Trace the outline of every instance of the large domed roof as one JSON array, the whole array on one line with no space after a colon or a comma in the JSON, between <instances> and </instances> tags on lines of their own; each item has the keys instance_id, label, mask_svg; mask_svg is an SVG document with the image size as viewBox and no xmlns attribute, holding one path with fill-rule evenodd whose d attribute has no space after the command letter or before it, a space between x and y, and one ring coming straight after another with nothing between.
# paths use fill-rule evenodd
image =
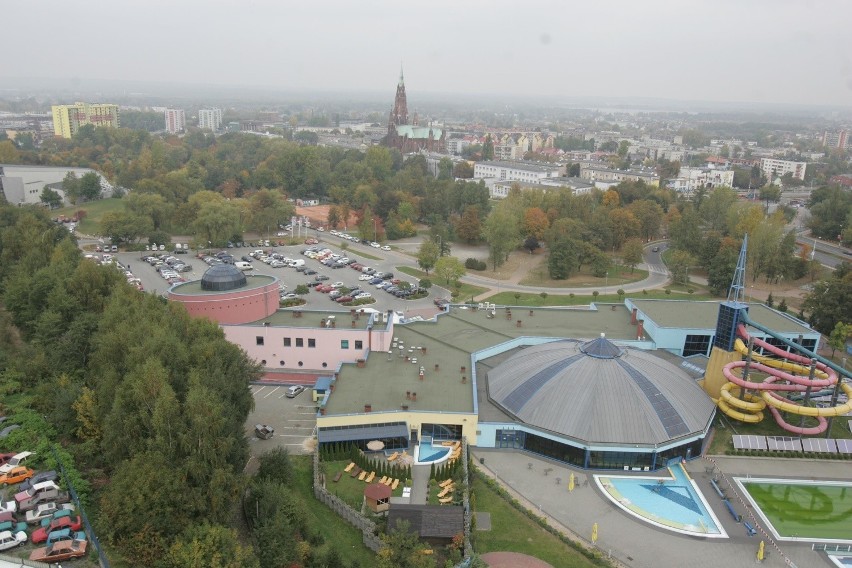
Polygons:
<instances>
[{"instance_id":1,"label":"large domed roof","mask_svg":"<svg viewBox=\"0 0 852 568\"><path fill-rule=\"evenodd\" d=\"M489 398L524 423L589 443L659 444L704 430L713 416L714 406L711 400L686 372L650 352L629 348L621 348L602 337L585 343L564 340L525 348L487 373Z\"/></svg>"},{"instance_id":2,"label":"large domed roof","mask_svg":"<svg viewBox=\"0 0 852 568\"><path fill-rule=\"evenodd\" d=\"M234 265L225 263L215 265L206 270L201 279L201 286L203 290L212 291L227 291L241 288L247 284L247 280L245 274Z\"/></svg>"}]
</instances>

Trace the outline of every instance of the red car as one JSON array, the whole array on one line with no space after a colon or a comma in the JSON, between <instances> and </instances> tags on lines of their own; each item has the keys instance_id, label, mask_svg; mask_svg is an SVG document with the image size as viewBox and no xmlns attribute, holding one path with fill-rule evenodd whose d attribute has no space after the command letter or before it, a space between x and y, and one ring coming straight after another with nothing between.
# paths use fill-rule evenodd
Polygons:
<instances>
[{"instance_id":1,"label":"red car","mask_svg":"<svg viewBox=\"0 0 852 568\"><path fill-rule=\"evenodd\" d=\"M345 295L334 299L336 300L335 301L342 304L345 303L351 302L353 301L353 297L348 295Z\"/></svg>"},{"instance_id":2,"label":"red car","mask_svg":"<svg viewBox=\"0 0 852 568\"><path fill-rule=\"evenodd\" d=\"M55 530L59 530L68 528L74 531L79 531L82 525L81 517L79 515L75 517L62 517L54 520L46 527L41 527L32 533L31 540L34 543L40 543L46 541L49 533Z\"/></svg>"},{"instance_id":3,"label":"red car","mask_svg":"<svg viewBox=\"0 0 852 568\"><path fill-rule=\"evenodd\" d=\"M5 465L10 459L16 455L15 453L0 453L0 466Z\"/></svg>"},{"instance_id":4,"label":"red car","mask_svg":"<svg viewBox=\"0 0 852 568\"><path fill-rule=\"evenodd\" d=\"M324 285L317 288L318 291L324 293L328 293L335 289L334 288L328 285Z\"/></svg>"},{"instance_id":5,"label":"red car","mask_svg":"<svg viewBox=\"0 0 852 568\"><path fill-rule=\"evenodd\" d=\"M53 543L52 545L34 550L30 556L30 560L48 563L54 563L73 558L81 557L86 555L87 541L71 540L66 540Z\"/></svg>"}]
</instances>

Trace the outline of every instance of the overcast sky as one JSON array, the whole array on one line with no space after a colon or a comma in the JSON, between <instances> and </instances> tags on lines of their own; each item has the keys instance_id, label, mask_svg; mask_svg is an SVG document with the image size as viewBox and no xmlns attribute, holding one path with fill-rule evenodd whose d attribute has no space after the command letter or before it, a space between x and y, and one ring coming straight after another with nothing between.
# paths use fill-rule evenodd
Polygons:
<instances>
[{"instance_id":1,"label":"overcast sky","mask_svg":"<svg viewBox=\"0 0 852 568\"><path fill-rule=\"evenodd\" d=\"M18 77L55 79L58 86L69 87L72 79L120 79L195 84L240 85L299 90L392 92L403 62L409 98L415 93L500 93L510 95L658 97L685 100L852 105L852 0L425 0L313 0L22 0L3 2L3 50L0 79Z\"/></svg>"}]
</instances>

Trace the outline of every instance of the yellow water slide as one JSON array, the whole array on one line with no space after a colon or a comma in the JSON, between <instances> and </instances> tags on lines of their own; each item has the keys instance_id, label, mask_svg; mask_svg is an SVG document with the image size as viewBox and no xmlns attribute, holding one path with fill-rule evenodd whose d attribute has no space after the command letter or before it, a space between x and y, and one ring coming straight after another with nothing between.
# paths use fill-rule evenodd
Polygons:
<instances>
[{"instance_id":1,"label":"yellow water slide","mask_svg":"<svg viewBox=\"0 0 852 568\"><path fill-rule=\"evenodd\" d=\"M847 396L847 402L843 404L831 407L810 407L792 403L773 395L772 391L765 391L761 393L763 400L769 405L778 410L794 414L815 417L822 417L841 416L852 412L852 386L846 383L841 383L840 388Z\"/></svg>"},{"instance_id":2,"label":"yellow water slide","mask_svg":"<svg viewBox=\"0 0 852 568\"><path fill-rule=\"evenodd\" d=\"M764 417L762 410L766 407L766 402L761 398L747 392L741 401L736 394L732 394L732 390L739 392L739 387L733 383L729 382L721 387L719 400L717 402L718 407L728 416L745 423L756 423L762 421Z\"/></svg>"},{"instance_id":3,"label":"yellow water slide","mask_svg":"<svg viewBox=\"0 0 852 568\"><path fill-rule=\"evenodd\" d=\"M801 374L808 375L810 368L799 364L784 360L777 359L772 357L763 356L753 352L752 355L752 360L774 368L788 372L792 372ZM748 349L746 344L740 339L736 339L735 344L735 350L745 356L748 356ZM827 379L830 375L819 369L815 369L815 377L819 379Z\"/></svg>"}]
</instances>

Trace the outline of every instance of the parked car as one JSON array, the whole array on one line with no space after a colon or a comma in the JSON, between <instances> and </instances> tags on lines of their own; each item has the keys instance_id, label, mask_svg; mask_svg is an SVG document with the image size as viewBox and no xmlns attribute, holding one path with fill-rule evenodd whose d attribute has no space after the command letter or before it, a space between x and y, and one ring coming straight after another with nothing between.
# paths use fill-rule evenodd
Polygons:
<instances>
[{"instance_id":1,"label":"parked car","mask_svg":"<svg viewBox=\"0 0 852 568\"><path fill-rule=\"evenodd\" d=\"M7 460L5 464L0 468L0 474L5 473L17 466L22 465L28 460L33 453L26 451L24 452L20 452L16 454Z\"/></svg>"},{"instance_id":2,"label":"parked car","mask_svg":"<svg viewBox=\"0 0 852 568\"><path fill-rule=\"evenodd\" d=\"M325 275L320 274L315 277L315 280L319 282L320 281L325 281L329 280L329 277Z\"/></svg>"},{"instance_id":3,"label":"parked car","mask_svg":"<svg viewBox=\"0 0 852 568\"><path fill-rule=\"evenodd\" d=\"M23 531L13 532L8 530L6 531L0 532L0 550L6 550L24 545L27 540L27 534Z\"/></svg>"},{"instance_id":4,"label":"parked car","mask_svg":"<svg viewBox=\"0 0 852 568\"><path fill-rule=\"evenodd\" d=\"M385 245L381 247L381 250L386 251L391 251L391 247L389 245Z\"/></svg>"},{"instance_id":5,"label":"parked car","mask_svg":"<svg viewBox=\"0 0 852 568\"><path fill-rule=\"evenodd\" d=\"M29 489L25 491L21 491L15 494L15 499L18 505L19 512L24 512L33 509L39 504L47 501L66 502L70 500L68 493L60 490L59 486L53 481L46 481L34 485Z\"/></svg>"},{"instance_id":6,"label":"parked car","mask_svg":"<svg viewBox=\"0 0 852 568\"><path fill-rule=\"evenodd\" d=\"M34 485L45 482L58 480L58 473L54 470L48 470L34 474L33 477L22 483L19 488L19 491L27 491Z\"/></svg>"},{"instance_id":7,"label":"parked car","mask_svg":"<svg viewBox=\"0 0 852 568\"><path fill-rule=\"evenodd\" d=\"M69 528L63 528L65 529L53 530L48 536L46 542L49 545L56 542L73 540L84 541L87 539L85 532L81 531L74 531Z\"/></svg>"},{"instance_id":8,"label":"parked car","mask_svg":"<svg viewBox=\"0 0 852 568\"><path fill-rule=\"evenodd\" d=\"M442 309L445 305L449 304L449 300L448 300L444 298L435 298L433 301L434 305Z\"/></svg>"},{"instance_id":9,"label":"parked car","mask_svg":"<svg viewBox=\"0 0 852 568\"><path fill-rule=\"evenodd\" d=\"M66 529L70 529L74 531L80 530L82 523L81 517L78 514L76 517L72 516L61 517L52 521L45 527L41 527L32 533L31 540L34 543L38 543L45 542L48 538L49 534L57 530Z\"/></svg>"},{"instance_id":10,"label":"parked car","mask_svg":"<svg viewBox=\"0 0 852 568\"><path fill-rule=\"evenodd\" d=\"M316 275L317 273L317 271L312 269L306 269L305 271L304 269L304 274L309 275ZM298 268L297 269L298 271Z\"/></svg>"},{"instance_id":11,"label":"parked car","mask_svg":"<svg viewBox=\"0 0 852 568\"><path fill-rule=\"evenodd\" d=\"M305 386L301 385L295 385L288 388L285 394L286 398L294 398L300 394L305 390Z\"/></svg>"},{"instance_id":12,"label":"parked car","mask_svg":"<svg viewBox=\"0 0 852 568\"><path fill-rule=\"evenodd\" d=\"M0 476L0 484L10 485L19 483L33 476L34 474L34 470L23 466L16 466Z\"/></svg>"},{"instance_id":13,"label":"parked car","mask_svg":"<svg viewBox=\"0 0 852 568\"><path fill-rule=\"evenodd\" d=\"M9 460L13 458L16 454L12 453L0 453L0 466L5 465Z\"/></svg>"},{"instance_id":14,"label":"parked car","mask_svg":"<svg viewBox=\"0 0 852 568\"><path fill-rule=\"evenodd\" d=\"M54 563L62 561L85 556L87 547L87 541L70 540L66 541L57 542L48 546L34 550L30 555L30 560L48 563Z\"/></svg>"},{"instance_id":15,"label":"parked car","mask_svg":"<svg viewBox=\"0 0 852 568\"><path fill-rule=\"evenodd\" d=\"M40 523L43 520L51 517L59 511L64 509L69 510L73 510L73 505L67 504L59 504L55 502L39 504L36 509L28 511L26 513L25 519L27 523L32 524Z\"/></svg>"},{"instance_id":16,"label":"parked car","mask_svg":"<svg viewBox=\"0 0 852 568\"><path fill-rule=\"evenodd\" d=\"M28 528L27 524L23 522L20 522L13 520L6 521L0 522L0 532L11 531L9 532L16 533L22 531L26 532Z\"/></svg>"},{"instance_id":17,"label":"parked car","mask_svg":"<svg viewBox=\"0 0 852 568\"><path fill-rule=\"evenodd\" d=\"M50 525L50 523L57 519L67 517L73 517L73 508L67 505L65 506L70 508L63 508L57 511L48 517L45 518L40 521L40 527L46 527Z\"/></svg>"}]
</instances>

